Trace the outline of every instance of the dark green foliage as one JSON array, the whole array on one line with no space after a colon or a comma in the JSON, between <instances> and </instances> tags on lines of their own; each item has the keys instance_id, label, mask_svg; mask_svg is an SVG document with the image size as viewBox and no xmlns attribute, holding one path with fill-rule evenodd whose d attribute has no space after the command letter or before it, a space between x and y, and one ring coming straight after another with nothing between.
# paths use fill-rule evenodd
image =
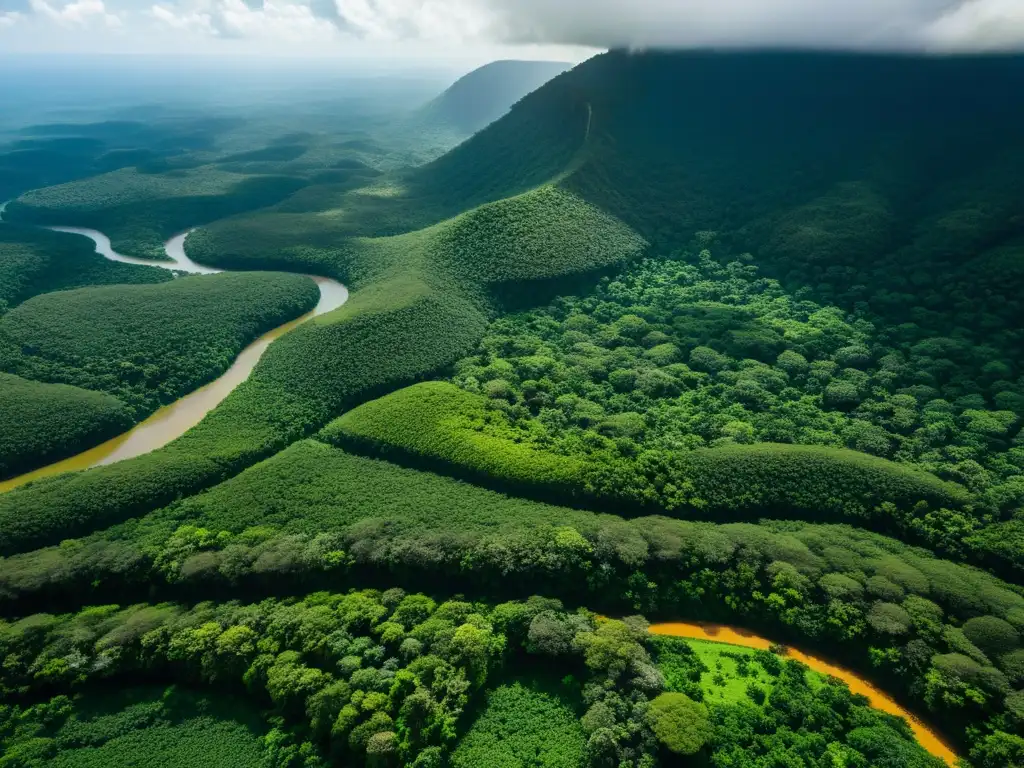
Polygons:
<instances>
[{"instance_id":1,"label":"dark green foliage","mask_svg":"<svg viewBox=\"0 0 1024 768\"><path fill-rule=\"evenodd\" d=\"M663 745L671 752L682 755L693 755L699 752L712 737L713 733L707 709L703 704L694 701L683 693L663 693L651 701L648 715L653 731Z\"/></svg>"},{"instance_id":2,"label":"dark green foliage","mask_svg":"<svg viewBox=\"0 0 1024 768\"><path fill-rule=\"evenodd\" d=\"M255 338L314 307L319 294L314 283L299 275L245 273L187 277L156 286L108 286L57 292L35 297L13 309L0 320L0 343L21 352L0 358L0 367L33 380L65 383L114 395L127 405L137 419L197 388L226 370L240 351Z\"/></svg>"},{"instance_id":3,"label":"dark green foliage","mask_svg":"<svg viewBox=\"0 0 1024 768\"><path fill-rule=\"evenodd\" d=\"M49 225L71 225L95 228L109 235L115 250L131 255L159 259L164 258L162 245L167 238L190 227L230 215L267 206L285 198L306 184L302 179L287 176L243 175L220 170L211 165L187 170L170 170L158 173L145 173L136 168L126 168L83 180L32 191L21 196L8 207L6 218L18 222Z\"/></svg>"},{"instance_id":4,"label":"dark green foliage","mask_svg":"<svg viewBox=\"0 0 1024 768\"><path fill-rule=\"evenodd\" d=\"M114 396L62 384L43 384L0 372L0 424L4 425L0 435L0 481L38 466L76 454L91 445L121 433L133 424L132 412Z\"/></svg>"},{"instance_id":5,"label":"dark green foliage","mask_svg":"<svg viewBox=\"0 0 1024 768\"><path fill-rule=\"evenodd\" d=\"M339 310L305 324L271 345L250 377L195 429L164 449L131 460L77 474L43 480L0 497L0 552L23 551L79 533L104 527L165 504L213 484L271 454L327 422L333 414L386 388L405 384L464 355L481 334L485 319L475 304L459 295L441 294L419 280L398 279L364 290Z\"/></svg>"},{"instance_id":6,"label":"dark green foliage","mask_svg":"<svg viewBox=\"0 0 1024 768\"><path fill-rule=\"evenodd\" d=\"M585 96L565 93L574 72L559 77L525 97L507 114L437 160L418 170L410 180L412 190L441 208L461 210L521 193L550 182L566 171L585 148L591 119L591 111Z\"/></svg>"},{"instance_id":7,"label":"dark green foliage","mask_svg":"<svg viewBox=\"0 0 1024 768\"><path fill-rule=\"evenodd\" d=\"M946 292L941 275L974 278L956 270L976 246L999 241L1014 230L1014 180L1020 176L1019 136L1009 127L1022 120L1020 105L1007 105L1000 95L1021 87L1020 69L1012 59L949 59L770 53L728 54L615 51L593 58L540 88L488 129L422 172L426 183L475 200L482 183L529 165L539 147L553 151L572 114L589 126L587 147L563 184L660 244L680 242L701 228L727 232L746 248L770 245L775 253L793 254L810 278L804 285L847 286L851 299L885 269L908 279L930 261L939 265L928 284ZM899 289L873 295L895 306ZM570 165L565 155L547 178ZM946 149L952 145L964 148L953 156ZM975 138L984 132L990 139L982 145ZM539 157L532 167L546 167Z\"/></svg>"},{"instance_id":8,"label":"dark green foliage","mask_svg":"<svg viewBox=\"0 0 1024 768\"><path fill-rule=\"evenodd\" d=\"M194 694L173 688L134 688L115 693L89 693L71 698L63 696L30 707L0 707L0 732L8 731L7 738L0 737L0 765L21 768L40 768L52 766L83 768L106 768L123 765L135 768L192 768L200 763L215 768L269 768L275 764L272 746L261 739L266 728L256 711L239 699L209 694Z\"/></svg>"},{"instance_id":9,"label":"dark green foliage","mask_svg":"<svg viewBox=\"0 0 1024 768\"><path fill-rule=\"evenodd\" d=\"M158 283L174 278L167 270L108 261L95 253L92 244L82 237L34 228L5 224L0 227L0 316L12 307L38 294L59 290L65 290L91 285Z\"/></svg>"},{"instance_id":10,"label":"dark green foliage","mask_svg":"<svg viewBox=\"0 0 1024 768\"><path fill-rule=\"evenodd\" d=\"M963 632L971 642L993 659L1017 650L1020 645L1020 636L1018 632L1008 621L992 616L981 616L968 620L963 626Z\"/></svg>"},{"instance_id":11,"label":"dark green foliage","mask_svg":"<svg viewBox=\"0 0 1024 768\"><path fill-rule=\"evenodd\" d=\"M451 757L452 768L478 768L485 765L501 768L580 768L586 764L584 759L586 743L584 732L572 709L547 692L532 690L520 683L498 688L488 693L486 708L470 728Z\"/></svg>"}]
</instances>

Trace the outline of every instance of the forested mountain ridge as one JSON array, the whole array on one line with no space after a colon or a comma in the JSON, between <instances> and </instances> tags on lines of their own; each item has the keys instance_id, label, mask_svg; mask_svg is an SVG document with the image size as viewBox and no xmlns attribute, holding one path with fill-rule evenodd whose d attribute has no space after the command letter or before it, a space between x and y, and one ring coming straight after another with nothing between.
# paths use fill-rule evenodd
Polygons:
<instances>
[{"instance_id":1,"label":"forested mountain ridge","mask_svg":"<svg viewBox=\"0 0 1024 768\"><path fill-rule=\"evenodd\" d=\"M473 134L501 117L520 99L571 67L565 62L503 60L489 63L463 76L436 98L422 108L418 116L429 123L437 123L439 127L446 127L466 135Z\"/></svg>"},{"instance_id":2,"label":"forested mountain ridge","mask_svg":"<svg viewBox=\"0 0 1024 768\"><path fill-rule=\"evenodd\" d=\"M905 223L921 224L930 215L956 208L950 186L1001 170L1007 184L1020 175L1019 126L1024 107L1004 97L1024 84L1024 61L1014 57L952 59L797 53L724 54L615 51L592 58L525 97L507 116L421 171L425 188L456 184L468 193L484 177L508 171L506 157L521 156L577 109L590 109L588 158L565 183L568 187L626 221L648 238L689 236L699 228L748 236L744 246L767 242L775 218L833 193L837 185L860 181L885 200L886 214L863 235L862 247L904 243L917 233ZM1014 213L991 211L986 244L1010 233Z\"/></svg>"},{"instance_id":3,"label":"forested mountain ridge","mask_svg":"<svg viewBox=\"0 0 1024 768\"><path fill-rule=\"evenodd\" d=\"M870 710L839 683L812 678L777 645L755 656L651 641L645 621L629 613L726 623L838 659L924 717L973 768L1024 766L1024 432L1024 347L1020 324L1022 107L1004 96L1023 85L1021 61L800 54L608 53L552 79L462 145L422 168L310 184L276 204L201 226L186 243L201 264L333 275L353 288L352 301L276 341L245 383L185 437L147 455L87 472L49 478L0 497L0 692L16 703L0 710L0 745L32 768L72 757L85 737L112 751L86 717L95 688L154 682L244 689L274 727L254 741L274 768L347 764L380 768L653 768L691 759L724 768L777 765L930 768L940 764L900 721ZM279 174L290 161L292 141L231 156L232 173ZM173 719L177 696L165 693L163 706L127 707L112 731Z\"/></svg>"}]
</instances>

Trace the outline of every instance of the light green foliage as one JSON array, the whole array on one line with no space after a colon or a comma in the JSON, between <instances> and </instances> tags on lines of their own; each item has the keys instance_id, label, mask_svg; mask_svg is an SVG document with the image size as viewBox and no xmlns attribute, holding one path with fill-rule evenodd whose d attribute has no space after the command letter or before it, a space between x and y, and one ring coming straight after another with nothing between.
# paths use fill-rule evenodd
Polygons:
<instances>
[{"instance_id":1,"label":"light green foliage","mask_svg":"<svg viewBox=\"0 0 1024 768\"><path fill-rule=\"evenodd\" d=\"M462 392L447 384L430 382L416 385L367 404L334 421L321 433L325 440L357 450L405 461L551 500L586 497L606 508L645 508L686 516L707 516L715 519L756 515L775 510L816 520L826 516L862 520L886 502L905 512L924 499L936 506L958 506L967 500L963 491L928 474L875 457L843 449L776 444L724 445L669 456L651 452L634 459L605 449L564 453L551 450L542 422L509 423L506 410L481 396ZM601 428L636 434L646 422L639 414L625 413L601 421ZM879 526L890 524L886 507Z\"/></svg>"},{"instance_id":2,"label":"light green foliage","mask_svg":"<svg viewBox=\"0 0 1024 768\"><path fill-rule=\"evenodd\" d=\"M532 690L520 682L489 691L486 707L461 740L451 759L452 768L478 768L485 765L497 768L580 768L585 765L585 735L572 709L552 695L541 690Z\"/></svg>"},{"instance_id":3,"label":"light green foliage","mask_svg":"<svg viewBox=\"0 0 1024 768\"><path fill-rule=\"evenodd\" d=\"M683 693L664 693L652 700L648 716L655 734L661 743L671 752L681 755L693 755L699 752L712 737L712 731L707 708L703 704L694 701Z\"/></svg>"},{"instance_id":4,"label":"light green foliage","mask_svg":"<svg viewBox=\"0 0 1024 768\"><path fill-rule=\"evenodd\" d=\"M485 400L441 382L427 382L401 390L353 409L327 426L319 436L332 444L347 445L386 457L400 451L410 459L430 466L435 465L481 478L491 478L519 486L535 484L542 490L547 486L569 491L577 484L583 466L581 462L551 454L531 445L514 443L509 439L513 433L507 429L505 439L495 432L505 424L499 413L487 408Z\"/></svg>"},{"instance_id":5,"label":"light green foliage","mask_svg":"<svg viewBox=\"0 0 1024 768\"><path fill-rule=\"evenodd\" d=\"M546 186L519 196L482 206L458 217L441 228L430 253L448 269L469 279L492 283L501 283L559 277L590 271L635 259L644 250L646 242L621 222L558 187Z\"/></svg>"},{"instance_id":6,"label":"light green foliage","mask_svg":"<svg viewBox=\"0 0 1024 768\"><path fill-rule=\"evenodd\" d=\"M62 384L43 384L0 372L0 422L5 426L0 433L0 479L15 475L39 465L75 454L90 445L123 432L134 422L130 410L114 396Z\"/></svg>"}]
</instances>

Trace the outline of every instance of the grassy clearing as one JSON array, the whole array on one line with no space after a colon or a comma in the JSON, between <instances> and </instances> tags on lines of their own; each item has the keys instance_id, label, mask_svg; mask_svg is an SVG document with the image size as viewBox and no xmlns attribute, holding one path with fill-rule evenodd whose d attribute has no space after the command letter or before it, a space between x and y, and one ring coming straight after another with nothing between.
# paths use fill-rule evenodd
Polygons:
<instances>
[{"instance_id":1,"label":"grassy clearing","mask_svg":"<svg viewBox=\"0 0 1024 768\"><path fill-rule=\"evenodd\" d=\"M710 704L731 704L750 700L747 690L748 686L753 684L764 690L766 694L771 692L776 676L770 674L757 660L757 651L739 646L700 640L688 640L698 659L707 669L701 673L700 685L705 693L705 701ZM747 673L740 674L741 662ZM809 677L817 678L816 673L808 672Z\"/></svg>"}]
</instances>

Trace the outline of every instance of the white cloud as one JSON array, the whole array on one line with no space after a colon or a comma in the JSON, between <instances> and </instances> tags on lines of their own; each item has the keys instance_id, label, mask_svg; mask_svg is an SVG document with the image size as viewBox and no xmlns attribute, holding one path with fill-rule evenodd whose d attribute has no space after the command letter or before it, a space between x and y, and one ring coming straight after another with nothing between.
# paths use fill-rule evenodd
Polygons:
<instances>
[{"instance_id":1,"label":"white cloud","mask_svg":"<svg viewBox=\"0 0 1024 768\"><path fill-rule=\"evenodd\" d=\"M329 21L315 16L307 5L292 3L282 0L265 0L262 7L253 9L240 0L221 0L216 7L220 32L229 36L252 39L281 40L294 43L303 42L312 45L335 37L337 31Z\"/></svg>"},{"instance_id":2,"label":"white cloud","mask_svg":"<svg viewBox=\"0 0 1024 768\"><path fill-rule=\"evenodd\" d=\"M314 46L337 38L338 30L329 20L316 16L308 5L282 0L267 0L259 7L253 7L240 0L199 0L186 7L158 4L150 8L149 15L160 23L176 30L202 33L213 37L303 43Z\"/></svg>"},{"instance_id":3,"label":"white cloud","mask_svg":"<svg viewBox=\"0 0 1024 768\"><path fill-rule=\"evenodd\" d=\"M159 22L175 30L204 33L212 35L216 33L209 14L195 11L181 11L161 5L153 5L149 12L152 17Z\"/></svg>"},{"instance_id":4,"label":"white cloud","mask_svg":"<svg viewBox=\"0 0 1024 768\"><path fill-rule=\"evenodd\" d=\"M902 50L1024 48L1024 0L335 0L329 14L343 30L372 39L487 39L495 42L576 45L601 48L630 47L780 46L863 50L886 49Z\"/></svg>"},{"instance_id":5,"label":"white cloud","mask_svg":"<svg viewBox=\"0 0 1024 768\"><path fill-rule=\"evenodd\" d=\"M22 18L22 14L11 11L0 13L0 28L13 26L16 23Z\"/></svg>"},{"instance_id":6,"label":"white cloud","mask_svg":"<svg viewBox=\"0 0 1024 768\"><path fill-rule=\"evenodd\" d=\"M1020 49L1024 40L1024 0L975 0L949 10L925 30L926 39L939 49L992 51Z\"/></svg>"},{"instance_id":7,"label":"white cloud","mask_svg":"<svg viewBox=\"0 0 1024 768\"><path fill-rule=\"evenodd\" d=\"M33 11L61 25L80 26L85 26L94 20L100 21L108 27L117 28L123 26L120 18L116 15L108 13L103 0L75 0L60 7L53 6L45 0L31 0L30 4Z\"/></svg>"},{"instance_id":8,"label":"white cloud","mask_svg":"<svg viewBox=\"0 0 1024 768\"><path fill-rule=\"evenodd\" d=\"M99 26L125 24L134 42L144 48L149 38L167 40L172 34L176 44L225 45L224 40L253 40L255 49L271 51L270 42L286 42L297 50L377 49L385 57L392 51L434 50L446 53L503 46L564 46L577 51L616 47L789 47L858 50L959 51L1024 50L1024 0L105 0L115 11L99 0L10 0L24 3L23 18L31 18L38 35L47 21L73 29L98 20ZM11 5L0 13L0 24L12 26ZM81 44L102 48L104 42L98 38Z\"/></svg>"}]
</instances>

